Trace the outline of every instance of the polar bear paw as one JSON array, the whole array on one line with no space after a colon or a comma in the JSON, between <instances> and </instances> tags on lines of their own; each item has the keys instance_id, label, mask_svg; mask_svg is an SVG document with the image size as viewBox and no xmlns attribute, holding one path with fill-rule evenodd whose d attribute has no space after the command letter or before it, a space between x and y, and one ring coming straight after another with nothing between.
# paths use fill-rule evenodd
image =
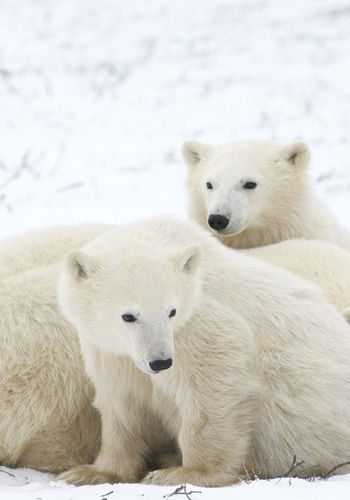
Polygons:
<instances>
[{"instance_id":1,"label":"polar bear paw","mask_svg":"<svg viewBox=\"0 0 350 500\"><path fill-rule=\"evenodd\" d=\"M60 474L57 478L58 480L62 480L68 483L73 484L78 486L82 485L101 484L108 483L112 484L118 482L117 477L111 473L105 472L99 470L93 465L82 465L73 468L65 472Z\"/></svg>"},{"instance_id":2,"label":"polar bear paw","mask_svg":"<svg viewBox=\"0 0 350 500\"><path fill-rule=\"evenodd\" d=\"M207 473L209 472L203 470L186 468L187 467L175 467L167 469L161 469L152 471L143 479L142 483L147 484L168 486L166 485L177 485L189 483L189 484L206 487L211 487L229 485L236 483L238 481L238 477L230 472L222 472L222 471Z\"/></svg>"}]
</instances>

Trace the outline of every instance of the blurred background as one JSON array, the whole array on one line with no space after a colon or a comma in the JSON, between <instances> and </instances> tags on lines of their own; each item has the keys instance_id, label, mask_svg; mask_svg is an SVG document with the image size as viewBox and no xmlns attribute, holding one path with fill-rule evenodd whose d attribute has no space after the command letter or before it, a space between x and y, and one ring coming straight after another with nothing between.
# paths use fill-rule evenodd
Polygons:
<instances>
[{"instance_id":1,"label":"blurred background","mask_svg":"<svg viewBox=\"0 0 350 500\"><path fill-rule=\"evenodd\" d=\"M182 141L193 138L210 143L220 143L248 137L273 138L285 143L298 139L306 140L312 151L312 168L310 172L319 195L328 201L336 215L350 228L350 1L339 0L49 0L0 0L0 237L34 227L56 224L101 221L118 223L157 213L185 214L186 196L184 185L186 170L180 155Z\"/></svg>"}]
</instances>

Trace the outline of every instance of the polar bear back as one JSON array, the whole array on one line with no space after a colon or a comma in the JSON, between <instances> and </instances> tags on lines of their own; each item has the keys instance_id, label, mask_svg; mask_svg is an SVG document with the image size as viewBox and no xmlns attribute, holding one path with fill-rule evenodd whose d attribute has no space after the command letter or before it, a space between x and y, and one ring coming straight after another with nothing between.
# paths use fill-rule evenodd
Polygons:
<instances>
[{"instance_id":1,"label":"polar bear back","mask_svg":"<svg viewBox=\"0 0 350 500\"><path fill-rule=\"evenodd\" d=\"M307 280L318 285L323 289L328 300L341 311L350 306L350 253L337 245L326 241L317 240L293 239L270 245L240 251L247 255L257 258L286 269Z\"/></svg>"},{"instance_id":2,"label":"polar bear back","mask_svg":"<svg viewBox=\"0 0 350 500\"><path fill-rule=\"evenodd\" d=\"M110 228L111 226L100 224L84 224L86 225L68 226L56 226L33 230L26 233L11 237L0 242L0 277L10 276L39 266L50 265L61 260L71 249L79 247L102 232Z\"/></svg>"}]
</instances>

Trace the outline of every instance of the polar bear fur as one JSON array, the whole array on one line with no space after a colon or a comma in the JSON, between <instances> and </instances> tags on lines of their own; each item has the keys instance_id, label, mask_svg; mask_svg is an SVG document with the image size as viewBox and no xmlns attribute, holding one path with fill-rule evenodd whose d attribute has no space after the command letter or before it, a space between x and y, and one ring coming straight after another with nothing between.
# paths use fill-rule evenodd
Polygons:
<instances>
[{"instance_id":1,"label":"polar bear fur","mask_svg":"<svg viewBox=\"0 0 350 500\"><path fill-rule=\"evenodd\" d=\"M299 240L289 240L259 248L254 248L242 251L253 257L259 258L291 271L301 277L321 286L330 302L341 311L350 306L350 254L337 245L319 240ZM60 262L69 251L82 246L100 234L116 226L100 224L92 225L86 225L50 227L32 231L10 238L0 242L0 278L17 274L38 267Z\"/></svg>"},{"instance_id":2,"label":"polar bear fur","mask_svg":"<svg viewBox=\"0 0 350 500\"><path fill-rule=\"evenodd\" d=\"M350 253L336 245L325 241L296 239L283 241L275 244L257 248L253 248L240 251L249 256L261 259L272 264L282 267L309 281L318 285L323 289L327 298L339 311L343 311L350 306Z\"/></svg>"},{"instance_id":3,"label":"polar bear fur","mask_svg":"<svg viewBox=\"0 0 350 500\"><path fill-rule=\"evenodd\" d=\"M59 296L63 313L78 331L87 371L96 388L96 403L102 415L102 446L94 464L74 468L60 477L74 483L115 481L128 482L141 481L154 484L175 484L188 483L206 486L221 486L237 482L245 469L262 478L283 475L290 468L294 455L303 462L294 472L301 477L323 475L334 466L350 459L350 329L348 323L323 297L319 288L286 271L225 247L195 224L167 218L153 218L105 233L67 257L60 283ZM155 456L177 447L180 452L181 464L148 472ZM155 362L168 369L155 374ZM342 473L350 471L349 465L336 470Z\"/></svg>"},{"instance_id":4,"label":"polar bear fur","mask_svg":"<svg viewBox=\"0 0 350 500\"><path fill-rule=\"evenodd\" d=\"M25 233L7 238L0 243L0 278L17 274L36 267L48 265L59 262L71 249L79 247L87 242L102 232L109 229L111 226L100 224L87 224L75 226L59 226L33 230Z\"/></svg>"},{"instance_id":5,"label":"polar bear fur","mask_svg":"<svg viewBox=\"0 0 350 500\"><path fill-rule=\"evenodd\" d=\"M331 303L339 309L342 310L350 304L350 281L349 277L350 255L338 246L321 240L299 240L290 240L262 247L245 250L250 256L262 259L276 265L289 270L303 278L315 283L322 287ZM61 226L42 228L11 237L0 242L0 278L21 273L33 268L61 262L67 253L71 250L82 246L103 232L113 229L115 226L103 224L85 224L74 226Z\"/></svg>"},{"instance_id":6,"label":"polar bear fur","mask_svg":"<svg viewBox=\"0 0 350 500\"><path fill-rule=\"evenodd\" d=\"M189 212L192 217L204 227L210 228L225 245L235 248L249 248L267 245L288 239L299 238L328 240L350 250L350 233L339 225L326 207L313 194L307 174L310 154L308 148L304 143L296 143L284 146L272 141L254 140L243 140L220 146L210 146L194 141L184 143L182 150L184 159L188 167ZM221 221L217 219L218 215L222 217Z\"/></svg>"},{"instance_id":7,"label":"polar bear fur","mask_svg":"<svg viewBox=\"0 0 350 500\"><path fill-rule=\"evenodd\" d=\"M350 323L350 308L346 308L343 312L343 315L348 322Z\"/></svg>"},{"instance_id":8,"label":"polar bear fur","mask_svg":"<svg viewBox=\"0 0 350 500\"><path fill-rule=\"evenodd\" d=\"M12 467L23 466L57 473L75 465L93 461L100 444L100 418L97 412L92 406L93 388L86 375L81 356L79 342L76 332L60 313L57 302L57 286L61 265L35 269L1 280L0 295L0 336L1 340L0 359L0 464Z\"/></svg>"}]
</instances>

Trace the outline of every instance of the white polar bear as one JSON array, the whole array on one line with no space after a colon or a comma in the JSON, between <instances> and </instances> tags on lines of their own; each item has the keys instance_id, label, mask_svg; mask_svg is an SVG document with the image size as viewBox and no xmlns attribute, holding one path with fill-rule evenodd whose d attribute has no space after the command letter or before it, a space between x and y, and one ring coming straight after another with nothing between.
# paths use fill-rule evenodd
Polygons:
<instances>
[{"instance_id":1,"label":"white polar bear","mask_svg":"<svg viewBox=\"0 0 350 500\"><path fill-rule=\"evenodd\" d=\"M265 259L275 264L283 266L322 286L331 302L341 310L348 304L350 282L348 273L350 256L339 248L326 242L298 241L288 241L268 247L248 250L248 254ZM6 267L8 274L20 273L28 269L60 261L67 252L77 246L82 245L104 231L113 227L102 225L55 227L32 231L4 241L0 243L0 275ZM75 440L71 441L70 434L65 430L66 441L62 439L61 432L55 437L55 431L51 432L50 441L51 454L47 453L48 435L39 433L40 439L35 442L35 447L29 446L27 431L35 428L38 422L33 412L29 411L26 419L19 421L14 417L24 413L15 404L10 412L1 414L6 434L1 434L1 439L4 444L11 442L11 446L1 452L0 461L9 465L19 464L49 470L59 471L75 463L81 463L87 460L85 450L79 455L72 455L69 450L79 450ZM8 321L8 316L13 319L12 312L17 306L16 290L18 285L21 292L19 301L24 293L34 290L40 291L38 284L42 287L42 294L49 298L56 286L56 281L51 278L57 270L53 267L48 269L39 269L18 277L12 281L8 279L2 282L2 321L3 329L9 332L16 344L21 345L20 337L14 336L12 323ZM81 361L79 357L75 362L76 386L74 391L78 396L81 385L82 371ZM24 362L23 351L16 349L11 356L19 355L15 366L21 370ZM60 345L55 336L51 336L51 343L45 347L60 352ZM64 342L72 342L70 353L77 353L77 338L70 335ZM57 366L59 373L65 370L65 357L56 356ZM72 458L57 461L57 448L66 450L66 456ZM28 303L38 310L37 295L28 295ZM10 352L3 349L2 364L6 368L6 360ZM36 401L36 387L33 383L30 398ZM72 429L72 433L79 435L79 419ZM63 400L61 406L63 415L65 410L71 403ZM26 355L26 364L35 363L36 359ZM30 454L36 447L38 451L34 462ZM19 372L14 369L12 374L15 381L19 378ZM21 313L25 318L21 324L28 320L27 312L23 309ZM9 422L13 423L15 429L19 429L15 436ZM17 452L24 447L27 451L25 455ZM3 369L2 380L8 379ZM56 365L51 374L55 378ZM84 445L88 450L93 445L89 444ZM22 423L26 433L22 433ZM49 392L45 397L51 398ZM46 343L42 340L43 348ZM11 294L7 291L11 287ZM39 335L40 329L35 331ZM17 404L21 404L17 397ZM12 445L15 451L11 451Z\"/></svg>"},{"instance_id":2,"label":"white polar bear","mask_svg":"<svg viewBox=\"0 0 350 500\"><path fill-rule=\"evenodd\" d=\"M350 253L337 245L326 241L299 239L282 241L278 243L261 247L248 249L239 251L247 255L261 259L270 263L286 269L313 283L318 284L324 291L327 298L339 311L343 312L346 317L350 314L344 310L350 307Z\"/></svg>"},{"instance_id":3,"label":"white polar bear","mask_svg":"<svg viewBox=\"0 0 350 500\"><path fill-rule=\"evenodd\" d=\"M343 315L348 322L350 323L350 308L348 308L343 311Z\"/></svg>"},{"instance_id":4,"label":"white polar bear","mask_svg":"<svg viewBox=\"0 0 350 500\"><path fill-rule=\"evenodd\" d=\"M307 240L288 240L276 244L245 250L251 256L262 259L271 263L289 270L303 278L321 286L330 302L341 311L348 307L350 303L350 254L336 245L325 241ZM0 241L0 278L17 274L38 267L60 262L70 250L80 247L100 234L116 226L101 224L84 224L86 225L50 227L32 231Z\"/></svg>"},{"instance_id":5,"label":"white polar bear","mask_svg":"<svg viewBox=\"0 0 350 500\"><path fill-rule=\"evenodd\" d=\"M338 224L325 206L313 195L307 175L307 168L309 161L309 150L304 143L295 143L284 147L275 142L259 140L241 140L226 145L210 146L194 141L184 143L182 150L184 159L188 167L188 186L190 201L189 209L191 216L204 227L209 227L224 244L234 248L246 248L262 246L293 238L319 239L332 241L349 250L350 246L350 233Z\"/></svg>"},{"instance_id":6,"label":"white polar bear","mask_svg":"<svg viewBox=\"0 0 350 500\"><path fill-rule=\"evenodd\" d=\"M350 440L350 327L342 316L324 299L319 288L306 282L289 272L227 248L195 224L164 218L153 218L107 232L68 256L59 287L59 296L63 313L78 330L87 370L96 388L96 403L102 415L102 446L95 463L70 470L60 477L75 483L106 481L132 482L142 480L157 455L179 447L181 464L149 472L143 482L155 484L191 483L206 486L221 486L237 482L245 469L262 478L283 475L290 467L294 455L303 462L294 472L301 477L323 475L334 466L349 460ZM349 465L336 470L342 473L350 471Z\"/></svg>"},{"instance_id":7,"label":"white polar bear","mask_svg":"<svg viewBox=\"0 0 350 500\"><path fill-rule=\"evenodd\" d=\"M74 226L59 226L33 230L22 234L10 237L0 242L0 278L17 274L39 266L49 265L60 261L71 250L84 244L102 232L112 227L104 224L85 224Z\"/></svg>"},{"instance_id":8,"label":"white polar bear","mask_svg":"<svg viewBox=\"0 0 350 500\"><path fill-rule=\"evenodd\" d=\"M93 461L100 446L100 417L92 405L93 388L86 375L83 365L77 333L60 313L57 300L57 287L61 264L54 266L37 268L15 276L1 279L0 296L0 463L11 467L24 466L57 473L75 465Z\"/></svg>"}]
</instances>

